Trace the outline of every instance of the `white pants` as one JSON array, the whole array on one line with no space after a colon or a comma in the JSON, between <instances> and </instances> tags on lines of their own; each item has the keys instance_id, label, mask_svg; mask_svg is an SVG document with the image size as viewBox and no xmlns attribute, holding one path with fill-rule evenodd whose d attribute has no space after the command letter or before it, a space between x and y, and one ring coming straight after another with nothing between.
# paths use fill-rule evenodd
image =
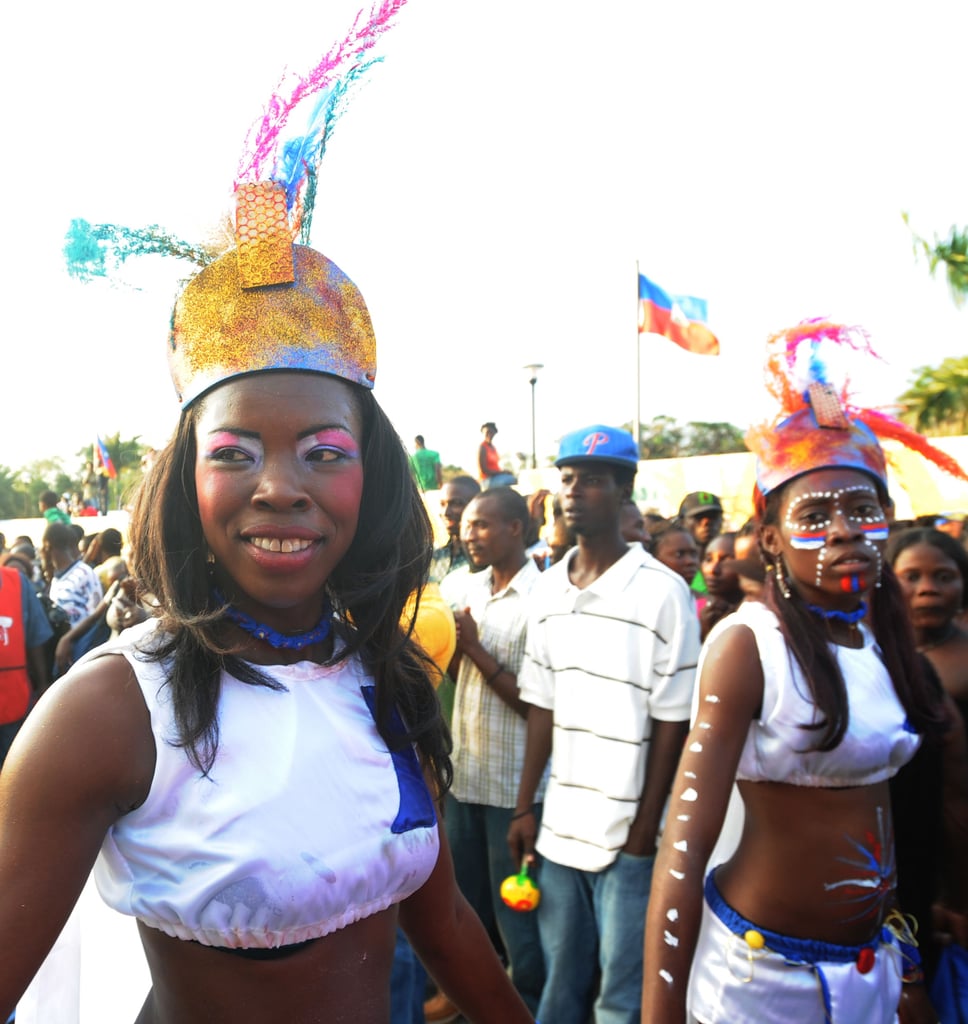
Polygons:
<instances>
[{"instance_id":1,"label":"white pants","mask_svg":"<svg viewBox=\"0 0 968 1024\"><path fill-rule=\"evenodd\" d=\"M687 1006L691 1018L702 1024L872 1024L891 1024L896 1021L901 987L901 954L890 941L877 945L872 969L865 973L859 972L855 959L844 961L817 958L817 953L843 951L849 956L848 948L792 939L774 942L785 952L771 952L769 932L763 950L752 950L744 939L745 928L757 929L756 925L741 918L718 897L717 912L710 905L708 882L707 898L689 983Z\"/></svg>"}]
</instances>

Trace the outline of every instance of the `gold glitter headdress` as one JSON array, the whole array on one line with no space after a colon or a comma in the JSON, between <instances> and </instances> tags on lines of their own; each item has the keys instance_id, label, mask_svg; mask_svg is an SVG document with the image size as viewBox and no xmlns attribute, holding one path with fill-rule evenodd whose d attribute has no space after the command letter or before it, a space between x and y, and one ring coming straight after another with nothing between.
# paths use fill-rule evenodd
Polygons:
<instances>
[{"instance_id":1,"label":"gold glitter headdress","mask_svg":"<svg viewBox=\"0 0 968 1024\"><path fill-rule=\"evenodd\" d=\"M350 88L380 57L364 58L406 0L381 0L361 26L359 16L346 37L305 77L286 75L249 136L236 178L236 248L217 258L210 250L178 240L155 226L138 230L73 220L65 248L69 272L83 279L104 275L133 255L159 252L190 259L204 268L183 290L173 311L168 353L171 375L183 409L218 384L241 374L279 370L300 370L337 376L372 389L376 372L375 338L366 304L356 286L330 259L293 239L308 243L315 195L317 168ZM318 97L304 133L293 137L285 131L292 112L311 96Z\"/></svg>"},{"instance_id":2,"label":"gold glitter headdress","mask_svg":"<svg viewBox=\"0 0 968 1024\"><path fill-rule=\"evenodd\" d=\"M376 371L376 345L370 317L361 292L331 260L307 246L293 245L286 220L284 187L270 182L237 188L237 248L216 260L189 282L174 307L168 356L173 382L183 408L218 384L238 375L273 370L304 370L335 375L372 389ZM268 205L270 216L262 217L257 208Z\"/></svg>"}]
</instances>

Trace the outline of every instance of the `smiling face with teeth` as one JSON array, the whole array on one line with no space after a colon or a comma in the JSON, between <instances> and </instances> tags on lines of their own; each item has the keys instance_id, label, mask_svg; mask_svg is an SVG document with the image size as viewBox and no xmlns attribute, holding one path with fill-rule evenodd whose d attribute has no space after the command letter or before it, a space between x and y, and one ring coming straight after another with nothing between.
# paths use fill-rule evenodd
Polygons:
<instances>
[{"instance_id":1,"label":"smiling face with teeth","mask_svg":"<svg viewBox=\"0 0 968 1024\"><path fill-rule=\"evenodd\" d=\"M195 479L202 530L214 559L217 584L237 608L281 632L296 632L313 627L320 617L325 583L351 545L357 527L363 484L363 427L359 406L351 386L329 375L275 371L244 376L226 382L204 398L198 411Z\"/></svg>"}]
</instances>

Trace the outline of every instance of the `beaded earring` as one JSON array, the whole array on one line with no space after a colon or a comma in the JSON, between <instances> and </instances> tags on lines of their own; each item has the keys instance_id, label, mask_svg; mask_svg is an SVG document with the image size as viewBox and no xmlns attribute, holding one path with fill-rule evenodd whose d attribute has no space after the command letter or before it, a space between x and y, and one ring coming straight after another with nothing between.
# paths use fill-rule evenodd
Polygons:
<instances>
[{"instance_id":1,"label":"beaded earring","mask_svg":"<svg viewBox=\"0 0 968 1024\"><path fill-rule=\"evenodd\" d=\"M784 568L781 561L767 567L774 573L777 588L784 599L790 600L791 596L791 591L784 572Z\"/></svg>"}]
</instances>

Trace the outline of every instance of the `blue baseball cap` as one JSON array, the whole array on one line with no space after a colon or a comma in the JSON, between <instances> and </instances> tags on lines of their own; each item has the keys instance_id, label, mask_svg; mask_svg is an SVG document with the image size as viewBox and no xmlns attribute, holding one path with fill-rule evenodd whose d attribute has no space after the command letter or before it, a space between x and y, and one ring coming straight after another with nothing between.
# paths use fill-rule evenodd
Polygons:
<instances>
[{"instance_id":1,"label":"blue baseball cap","mask_svg":"<svg viewBox=\"0 0 968 1024\"><path fill-rule=\"evenodd\" d=\"M569 433L561 439L558 457L554 465L559 467L566 464L590 462L601 462L637 468L639 459L637 447L631 434L619 428L599 424L595 424Z\"/></svg>"}]
</instances>

